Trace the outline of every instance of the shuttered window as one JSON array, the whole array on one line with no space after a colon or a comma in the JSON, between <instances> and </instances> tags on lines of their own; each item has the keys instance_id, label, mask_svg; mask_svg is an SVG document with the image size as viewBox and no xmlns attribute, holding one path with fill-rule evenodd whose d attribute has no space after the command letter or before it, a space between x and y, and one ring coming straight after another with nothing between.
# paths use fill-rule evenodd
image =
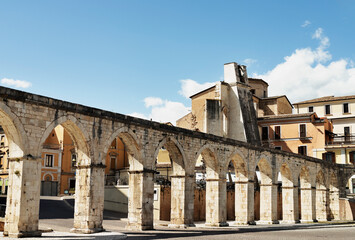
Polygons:
<instances>
[{"instance_id":1,"label":"shuttered window","mask_svg":"<svg viewBox=\"0 0 355 240\"><path fill-rule=\"evenodd\" d=\"M327 153L323 153L322 156L323 160L331 162L336 163L336 159L335 154L334 152L325 152Z\"/></svg>"},{"instance_id":2,"label":"shuttered window","mask_svg":"<svg viewBox=\"0 0 355 240\"><path fill-rule=\"evenodd\" d=\"M299 146L298 149L298 154L303 155L307 155L307 146Z\"/></svg>"},{"instance_id":3,"label":"shuttered window","mask_svg":"<svg viewBox=\"0 0 355 240\"><path fill-rule=\"evenodd\" d=\"M277 139L281 139L281 126L275 126L275 132L274 139L279 140Z\"/></svg>"},{"instance_id":4,"label":"shuttered window","mask_svg":"<svg viewBox=\"0 0 355 240\"><path fill-rule=\"evenodd\" d=\"M306 124L300 124L299 126L299 130L300 138L305 138L306 136Z\"/></svg>"}]
</instances>

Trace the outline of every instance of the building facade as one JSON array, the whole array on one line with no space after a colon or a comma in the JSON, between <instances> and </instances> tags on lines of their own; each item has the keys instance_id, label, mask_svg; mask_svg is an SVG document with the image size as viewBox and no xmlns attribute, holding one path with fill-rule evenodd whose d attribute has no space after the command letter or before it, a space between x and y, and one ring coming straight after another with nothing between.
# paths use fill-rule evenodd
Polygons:
<instances>
[{"instance_id":1,"label":"building facade","mask_svg":"<svg viewBox=\"0 0 355 240\"><path fill-rule=\"evenodd\" d=\"M332 137L332 125L327 118L319 118L316 113L307 113L303 114L288 114L265 116L257 119L261 130L262 142L263 146L313 157L322 159L325 151L318 151L324 147L325 143L330 141Z\"/></svg>"}]
</instances>

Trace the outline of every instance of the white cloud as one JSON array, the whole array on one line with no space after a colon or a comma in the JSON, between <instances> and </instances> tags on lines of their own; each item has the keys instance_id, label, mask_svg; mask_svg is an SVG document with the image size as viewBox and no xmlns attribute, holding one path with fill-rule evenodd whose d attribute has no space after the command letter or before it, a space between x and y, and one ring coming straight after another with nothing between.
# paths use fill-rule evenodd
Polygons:
<instances>
[{"instance_id":1,"label":"white cloud","mask_svg":"<svg viewBox=\"0 0 355 240\"><path fill-rule=\"evenodd\" d=\"M355 90L351 87L355 82L355 69L352 65L352 61L343 59L332 61L332 55L326 50L330 43L329 38L323 35L323 29L318 28L313 35L312 38L320 41L319 46L314 50L310 48L297 49L289 56L285 57L283 62L279 64L273 69L262 75L254 74L254 76L268 81L270 96L275 95L287 95L291 102L295 102L325 96L334 95L338 96L345 95L355 95Z\"/></svg>"},{"instance_id":2,"label":"white cloud","mask_svg":"<svg viewBox=\"0 0 355 240\"><path fill-rule=\"evenodd\" d=\"M127 114L133 117L145 119L148 119L148 117L141 113L134 112L129 114Z\"/></svg>"},{"instance_id":3,"label":"white cloud","mask_svg":"<svg viewBox=\"0 0 355 240\"><path fill-rule=\"evenodd\" d=\"M189 79L183 79L185 80L180 80L181 84L181 89L178 93L186 98L188 98L193 95L205 89L215 85L217 83L215 82L208 82L201 84L193 80Z\"/></svg>"},{"instance_id":4,"label":"white cloud","mask_svg":"<svg viewBox=\"0 0 355 240\"><path fill-rule=\"evenodd\" d=\"M148 97L144 99L145 105L147 107L158 106L163 104L163 100L159 98L155 97Z\"/></svg>"},{"instance_id":5,"label":"white cloud","mask_svg":"<svg viewBox=\"0 0 355 240\"><path fill-rule=\"evenodd\" d=\"M305 27L306 27L312 23L308 20L304 20L306 21L300 26L304 28Z\"/></svg>"},{"instance_id":6,"label":"white cloud","mask_svg":"<svg viewBox=\"0 0 355 240\"><path fill-rule=\"evenodd\" d=\"M150 112L147 117L145 114L135 112L128 115L135 117L146 119L151 119L151 120L160 122L164 123L169 122L175 125L176 121L177 120L185 115L189 113L190 108L187 107L183 104L179 102L175 102L167 100L163 100L159 98L155 97L148 97L144 99L145 105L150 111Z\"/></svg>"},{"instance_id":7,"label":"white cloud","mask_svg":"<svg viewBox=\"0 0 355 240\"><path fill-rule=\"evenodd\" d=\"M32 84L29 82L20 80L16 80L7 78L3 78L2 80L1 78L1 83L7 86L21 88L27 88L31 87Z\"/></svg>"},{"instance_id":8,"label":"white cloud","mask_svg":"<svg viewBox=\"0 0 355 240\"><path fill-rule=\"evenodd\" d=\"M244 58L243 63L249 67L251 65L257 62L257 60L255 59L248 58L246 59L245 60Z\"/></svg>"}]
</instances>

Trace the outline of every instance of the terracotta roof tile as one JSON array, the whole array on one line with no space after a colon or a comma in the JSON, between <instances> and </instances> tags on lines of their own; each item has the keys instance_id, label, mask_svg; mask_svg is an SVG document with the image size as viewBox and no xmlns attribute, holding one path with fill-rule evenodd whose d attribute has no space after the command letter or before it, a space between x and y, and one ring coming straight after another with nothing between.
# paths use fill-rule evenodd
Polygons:
<instances>
[{"instance_id":1,"label":"terracotta roof tile","mask_svg":"<svg viewBox=\"0 0 355 240\"><path fill-rule=\"evenodd\" d=\"M344 100L355 99L355 95L350 95L348 96L343 96L337 97L331 96L327 96L313 99L299 102L298 103L294 103L294 105L303 104L313 103L324 102L335 101Z\"/></svg>"}]
</instances>

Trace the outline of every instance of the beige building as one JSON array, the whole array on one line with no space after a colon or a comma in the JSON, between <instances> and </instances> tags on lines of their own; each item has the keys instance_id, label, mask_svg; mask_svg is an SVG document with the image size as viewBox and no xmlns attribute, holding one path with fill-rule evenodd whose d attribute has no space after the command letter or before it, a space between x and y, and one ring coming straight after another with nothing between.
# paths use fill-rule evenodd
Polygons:
<instances>
[{"instance_id":1,"label":"beige building","mask_svg":"<svg viewBox=\"0 0 355 240\"><path fill-rule=\"evenodd\" d=\"M355 95L343 96L338 97L332 96L328 96L294 103L296 113L316 112L319 117L327 117L332 122L334 135L332 140L325 143L323 148L318 149L318 151L325 151L327 152L323 159L328 159L335 158L337 163L342 164L354 164L355 154ZM349 189L351 193L355 193L355 175L349 185Z\"/></svg>"},{"instance_id":2,"label":"beige building","mask_svg":"<svg viewBox=\"0 0 355 240\"><path fill-rule=\"evenodd\" d=\"M332 135L332 125L327 118L319 118L316 113L306 113L302 114L288 114L265 116L257 119L261 130L262 144L264 146L281 150L319 158L323 158L324 154L324 151L318 151L324 147L325 143L331 141Z\"/></svg>"},{"instance_id":3,"label":"beige building","mask_svg":"<svg viewBox=\"0 0 355 240\"><path fill-rule=\"evenodd\" d=\"M250 90L249 80L247 76L246 67L233 63L228 63L224 65L224 81L220 82L213 86L191 96L191 101L192 109L190 113L180 119L176 122L177 126L189 129L208 133L220 136L260 145L260 139L256 119L255 105L253 102L253 96ZM259 92L259 88L254 90Z\"/></svg>"}]
</instances>

